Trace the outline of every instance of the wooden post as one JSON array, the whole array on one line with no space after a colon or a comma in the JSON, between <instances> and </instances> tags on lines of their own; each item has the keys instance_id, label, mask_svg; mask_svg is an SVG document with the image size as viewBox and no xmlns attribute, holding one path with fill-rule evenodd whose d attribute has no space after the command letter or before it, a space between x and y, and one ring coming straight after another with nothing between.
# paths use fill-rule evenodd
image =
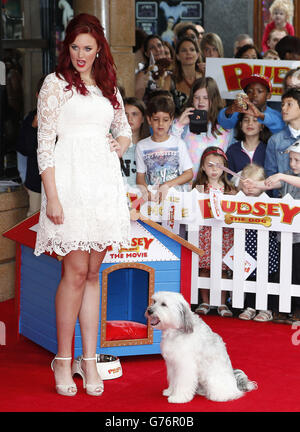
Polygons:
<instances>
[{"instance_id":1,"label":"wooden post","mask_svg":"<svg viewBox=\"0 0 300 432\"><path fill-rule=\"evenodd\" d=\"M105 34L110 46L117 70L118 85L124 88L126 96L134 96L135 91L134 84L134 70L135 66L134 55L132 49L135 44L135 0L101 0L97 1L89 0L74 0L74 14L87 13L97 16L101 22L105 30ZM122 3L121 8L119 3Z\"/></svg>"}]
</instances>

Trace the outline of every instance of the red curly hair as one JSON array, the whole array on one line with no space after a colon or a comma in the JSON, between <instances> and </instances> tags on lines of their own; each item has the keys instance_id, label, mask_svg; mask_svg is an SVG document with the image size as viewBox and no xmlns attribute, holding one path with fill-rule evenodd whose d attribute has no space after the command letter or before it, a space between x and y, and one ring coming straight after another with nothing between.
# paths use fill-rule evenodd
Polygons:
<instances>
[{"instance_id":1,"label":"red curly hair","mask_svg":"<svg viewBox=\"0 0 300 432\"><path fill-rule=\"evenodd\" d=\"M93 73L96 84L101 90L104 96L109 99L114 108L119 108L119 103L116 96L116 74L114 61L102 27L97 17L85 13L81 13L73 18L68 24L65 37L59 57L56 72L56 76L62 75L68 83L67 90L71 90L73 85L79 93L83 95L87 95L88 91L80 77L80 75L74 68L70 58L69 47L79 34L87 33L94 37L100 50L93 64Z\"/></svg>"}]
</instances>

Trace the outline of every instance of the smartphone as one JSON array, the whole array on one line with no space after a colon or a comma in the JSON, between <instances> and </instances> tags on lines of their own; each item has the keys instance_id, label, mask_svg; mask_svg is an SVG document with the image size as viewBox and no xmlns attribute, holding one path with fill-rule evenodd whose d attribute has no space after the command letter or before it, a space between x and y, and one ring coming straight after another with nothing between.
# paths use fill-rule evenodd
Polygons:
<instances>
[{"instance_id":1,"label":"smartphone","mask_svg":"<svg viewBox=\"0 0 300 432\"><path fill-rule=\"evenodd\" d=\"M199 110L195 109L193 113L189 116L190 120L190 130L192 133L199 134L203 132L207 132L207 111L203 110Z\"/></svg>"}]
</instances>

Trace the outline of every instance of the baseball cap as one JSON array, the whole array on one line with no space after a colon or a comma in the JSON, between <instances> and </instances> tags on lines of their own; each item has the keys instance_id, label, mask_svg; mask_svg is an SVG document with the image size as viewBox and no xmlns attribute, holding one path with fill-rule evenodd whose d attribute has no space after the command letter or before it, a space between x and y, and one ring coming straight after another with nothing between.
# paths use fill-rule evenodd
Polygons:
<instances>
[{"instance_id":1,"label":"baseball cap","mask_svg":"<svg viewBox=\"0 0 300 432\"><path fill-rule=\"evenodd\" d=\"M240 83L243 90L250 84L253 83L258 82L267 87L268 91L271 92L272 92L272 86L270 81L269 78L266 77L262 75L256 74L254 74L241 80L241 83Z\"/></svg>"},{"instance_id":2,"label":"baseball cap","mask_svg":"<svg viewBox=\"0 0 300 432\"><path fill-rule=\"evenodd\" d=\"M291 151L298 153L300 153L300 140L298 140L296 141L286 149L285 153L289 153Z\"/></svg>"}]
</instances>

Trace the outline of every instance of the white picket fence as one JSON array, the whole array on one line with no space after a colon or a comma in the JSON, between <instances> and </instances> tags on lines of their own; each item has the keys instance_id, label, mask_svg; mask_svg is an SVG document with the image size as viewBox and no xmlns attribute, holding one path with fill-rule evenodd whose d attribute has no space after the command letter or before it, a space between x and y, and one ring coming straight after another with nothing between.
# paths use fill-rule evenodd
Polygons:
<instances>
[{"instance_id":1,"label":"white picket fence","mask_svg":"<svg viewBox=\"0 0 300 432\"><path fill-rule=\"evenodd\" d=\"M245 293L256 293L256 309L261 310L267 310L268 294L279 295L279 311L284 312L291 312L291 296L300 297L300 285L296 285L292 284L292 241L293 233L289 232L281 232L280 253L280 270L279 283L274 283L268 282L268 265L269 231L257 228L257 256L256 281L247 281L244 277L245 247L245 228L234 228L234 256L233 279L222 279L222 227L211 226L211 262L210 277L198 277L199 258L194 252L192 256L191 304L198 304L198 289L203 288L210 289L210 304L218 307L221 303L221 291L229 291L231 294L233 308L243 308ZM188 233L188 241L193 244L199 245L199 227L191 226L187 225Z\"/></svg>"},{"instance_id":2,"label":"white picket fence","mask_svg":"<svg viewBox=\"0 0 300 432\"><path fill-rule=\"evenodd\" d=\"M215 200L207 194L200 193L195 189L189 192L180 193L171 188L162 208L154 208L149 215L148 202L144 209L145 215L156 221L177 234L181 231L179 226L184 225L188 233L187 240L198 247L199 243L199 226L211 226L211 260L210 277L204 277L198 276L199 264L199 257L196 253L192 253L191 285L191 304L198 304L199 288L210 289L210 305L215 306L221 305L221 291L227 291L231 293L232 304L233 308L243 308L244 304L245 293L256 293L256 310L266 310L268 303L268 295L279 295L279 312L291 312L291 296L300 297L300 285L292 284L292 248L293 233L300 233L300 200L294 200L289 194L282 198L271 198L264 194L257 197L247 197L241 191L236 195L224 195ZM257 229L257 237L256 281L245 280L244 274L245 258L245 229ZM233 279L222 279L222 227L228 227L234 229L234 244ZM279 283L268 282L269 248L269 231L275 231L280 233L281 239L279 243L280 253ZM208 215L208 205L204 206L206 213L204 218L203 207L200 212L201 205L209 199L212 214ZM230 216L229 212L240 220L233 222L226 222L226 216ZM233 208L229 207L222 208L222 201L234 204ZM176 219L170 224L171 217L170 206L174 207L172 217ZM294 215L286 221L288 214ZM218 213L224 215L218 219ZM265 213L260 211L266 209Z\"/></svg>"}]
</instances>

